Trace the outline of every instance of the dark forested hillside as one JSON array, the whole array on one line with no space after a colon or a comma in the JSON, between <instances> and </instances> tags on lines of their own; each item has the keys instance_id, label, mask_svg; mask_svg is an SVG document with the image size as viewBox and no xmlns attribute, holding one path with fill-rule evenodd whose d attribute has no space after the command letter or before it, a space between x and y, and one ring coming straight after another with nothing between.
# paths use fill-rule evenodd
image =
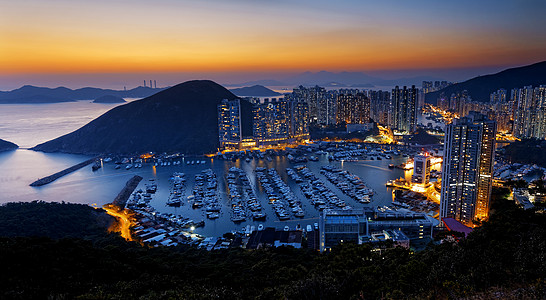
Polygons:
<instances>
[{"instance_id":1,"label":"dark forested hillside","mask_svg":"<svg viewBox=\"0 0 546 300\"><path fill-rule=\"evenodd\" d=\"M336 299L429 299L474 297L478 299L539 299L545 297L546 252L546 215L532 210L525 211L516 207L512 202L502 199L505 193L496 191L497 199L491 219L459 243L445 243L417 253L401 248L378 252L365 245L344 244L325 254L284 247L273 249L249 250L237 248L209 252L189 247L169 248L149 248L112 238L93 242L76 239L53 240L41 238L0 238L0 299L52 298L117 299Z\"/></svg>"},{"instance_id":2,"label":"dark forested hillside","mask_svg":"<svg viewBox=\"0 0 546 300\"><path fill-rule=\"evenodd\" d=\"M107 214L101 209L95 209L87 205L38 201L28 202L8 203L0 206L0 237L47 237L55 239L62 238L92 238L107 235L108 228L115 219Z\"/></svg>"}]
</instances>

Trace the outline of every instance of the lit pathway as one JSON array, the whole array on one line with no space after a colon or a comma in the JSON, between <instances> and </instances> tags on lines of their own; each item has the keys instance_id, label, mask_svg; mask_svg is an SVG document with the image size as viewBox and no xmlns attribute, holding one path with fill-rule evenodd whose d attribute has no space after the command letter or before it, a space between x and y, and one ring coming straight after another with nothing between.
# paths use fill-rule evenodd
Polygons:
<instances>
[{"instance_id":1,"label":"lit pathway","mask_svg":"<svg viewBox=\"0 0 546 300\"><path fill-rule=\"evenodd\" d=\"M131 233L130 228L132 224L131 217L127 210L121 210L117 207L111 204L103 205L103 209L110 215L114 217L118 220L119 228L117 228L113 231L119 231L122 237L128 241L132 241Z\"/></svg>"}]
</instances>

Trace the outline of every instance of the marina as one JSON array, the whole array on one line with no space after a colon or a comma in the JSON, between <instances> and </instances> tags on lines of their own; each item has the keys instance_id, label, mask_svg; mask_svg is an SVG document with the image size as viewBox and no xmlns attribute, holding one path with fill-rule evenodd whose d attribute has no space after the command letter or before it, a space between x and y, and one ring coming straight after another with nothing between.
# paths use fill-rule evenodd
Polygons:
<instances>
[{"instance_id":1,"label":"marina","mask_svg":"<svg viewBox=\"0 0 546 300\"><path fill-rule=\"evenodd\" d=\"M239 157L214 158L172 156L168 158L162 156L152 160L145 159L138 163L136 158L110 157L104 157L100 168L93 172L90 167L80 169L44 187L28 187L33 178L48 173L50 169L60 169L68 167L90 158L85 156L65 154L46 154L22 149L7 153L0 154L4 159L0 161L10 177L3 176L0 181L7 182L21 187L17 189L4 189L6 185L0 186L0 190L3 194L2 202L39 200L103 205L112 201L129 179L135 175L144 177L135 191L143 191L136 196L132 195L129 202L149 209L148 213L175 216L181 220L192 220L196 224L203 221L205 226L195 228L194 232L206 236L220 236L224 233L240 229L246 225L282 228L286 225L293 229L298 223L304 228L317 222L319 211L301 191L299 180L294 180L287 168L296 173L295 167L304 166L332 192L350 206L356 208L365 206L388 205L392 202L391 190L384 185L387 180L404 176L404 171L397 169L388 169L388 160L365 162L373 167L360 166L361 162L329 162L329 154L317 154L319 161L309 161L304 165L291 163L285 155L271 151L249 154ZM376 192L371 203L366 204L355 201L337 189L320 171L324 165L331 165L359 176L368 186ZM209 208L213 210L220 206L220 211L210 213L208 218L206 204L199 208L193 208L193 190L196 185L196 179L204 178L202 188L207 186L207 177L210 171L203 173L207 169L212 170L217 179L217 189L213 191L217 196L217 205ZM229 185L226 180L232 167L237 168L237 183L241 199L245 199L242 205L245 218L238 223L232 221L233 210L229 196ZM264 168L263 172L276 195L283 198L270 204L266 188L259 182L259 168ZM197 185L203 201L213 199L212 194L207 195L208 189L202 189ZM396 156L391 160L399 165L408 158ZM135 168L134 163L142 164L142 168ZM133 164L133 168L125 169L127 164ZM308 178L298 175L303 180L309 182ZM253 157L249 162L245 161L247 156ZM314 152L303 151L314 156ZM294 153L297 158L304 155Z\"/></svg>"}]
</instances>

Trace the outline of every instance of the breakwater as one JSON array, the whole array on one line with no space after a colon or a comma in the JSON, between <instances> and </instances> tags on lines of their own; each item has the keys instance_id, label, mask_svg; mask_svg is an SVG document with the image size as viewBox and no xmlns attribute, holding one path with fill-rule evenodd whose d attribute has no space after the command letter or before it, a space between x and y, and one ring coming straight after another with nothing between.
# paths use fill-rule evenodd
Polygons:
<instances>
[{"instance_id":1,"label":"breakwater","mask_svg":"<svg viewBox=\"0 0 546 300\"><path fill-rule=\"evenodd\" d=\"M141 176L135 175L129 180L127 182L125 186L114 200L112 204L122 209L125 208L126 203L131 194L136 188L140 182L143 178Z\"/></svg>"},{"instance_id":2,"label":"breakwater","mask_svg":"<svg viewBox=\"0 0 546 300\"><path fill-rule=\"evenodd\" d=\"M63 170L61 171L46 177L39 179L29 185L34 187L41 186L48 184L56 180L61 177L80 169L94 162L98 157L95 157L90 159Z\"/></svg>"}]
</instances>

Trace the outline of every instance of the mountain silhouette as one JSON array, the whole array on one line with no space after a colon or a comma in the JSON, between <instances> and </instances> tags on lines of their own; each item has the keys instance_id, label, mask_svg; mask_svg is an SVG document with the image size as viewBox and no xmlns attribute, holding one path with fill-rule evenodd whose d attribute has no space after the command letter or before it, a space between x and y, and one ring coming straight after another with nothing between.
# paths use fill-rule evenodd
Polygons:
<instances>
[{"instance_id":1,"label":"mountain silhouette","mask_svg":"<svg viewBox=\"0 0 546 300\"><path fill-rule=\"evenodd\" d=\"M65 87L49 88L26 85L20 88L10 91L0 91L0 104L37 103L45 103L68 102L79 100L92 100L102 96L109 95L125 98L142 98L150 96L164 89L162 88L138 87L133 89L120 91L116 90L87 87L74 90Z\"/></svg>"},{"instance_id":2,"label":"mountain silhouette","mask_svg":"<svg viewBox=\"0 0 546 300\"><path fill-rule=\"evenodd\" d=\"M47 152L61 152L87 154L115 153L120 154L137 154L151 151L156 152L181 152L187 154L199 154L216 152L219 145L218 140L217 105L224 99L236 99L237 97L226 89L214 82L206 80L184 82L146 98L115 107L76 131L36 146L32 149ZM241 101L243 118L243 135L248 134L252 131L251 114L251 104L246 101Z\"/></svg>"},{"instance_id":3,"label":"mountain silhouette","mask_svg":"<svg viewBox=\"0 0 546 300\"><path fill-rule=\"evenodd\" d=\"M253 85L255 86L246 87L231 89L230 90L232 93L238 96L278 96L283 94L274 91L262 85Z\"/></svg>"}]
</instances>

